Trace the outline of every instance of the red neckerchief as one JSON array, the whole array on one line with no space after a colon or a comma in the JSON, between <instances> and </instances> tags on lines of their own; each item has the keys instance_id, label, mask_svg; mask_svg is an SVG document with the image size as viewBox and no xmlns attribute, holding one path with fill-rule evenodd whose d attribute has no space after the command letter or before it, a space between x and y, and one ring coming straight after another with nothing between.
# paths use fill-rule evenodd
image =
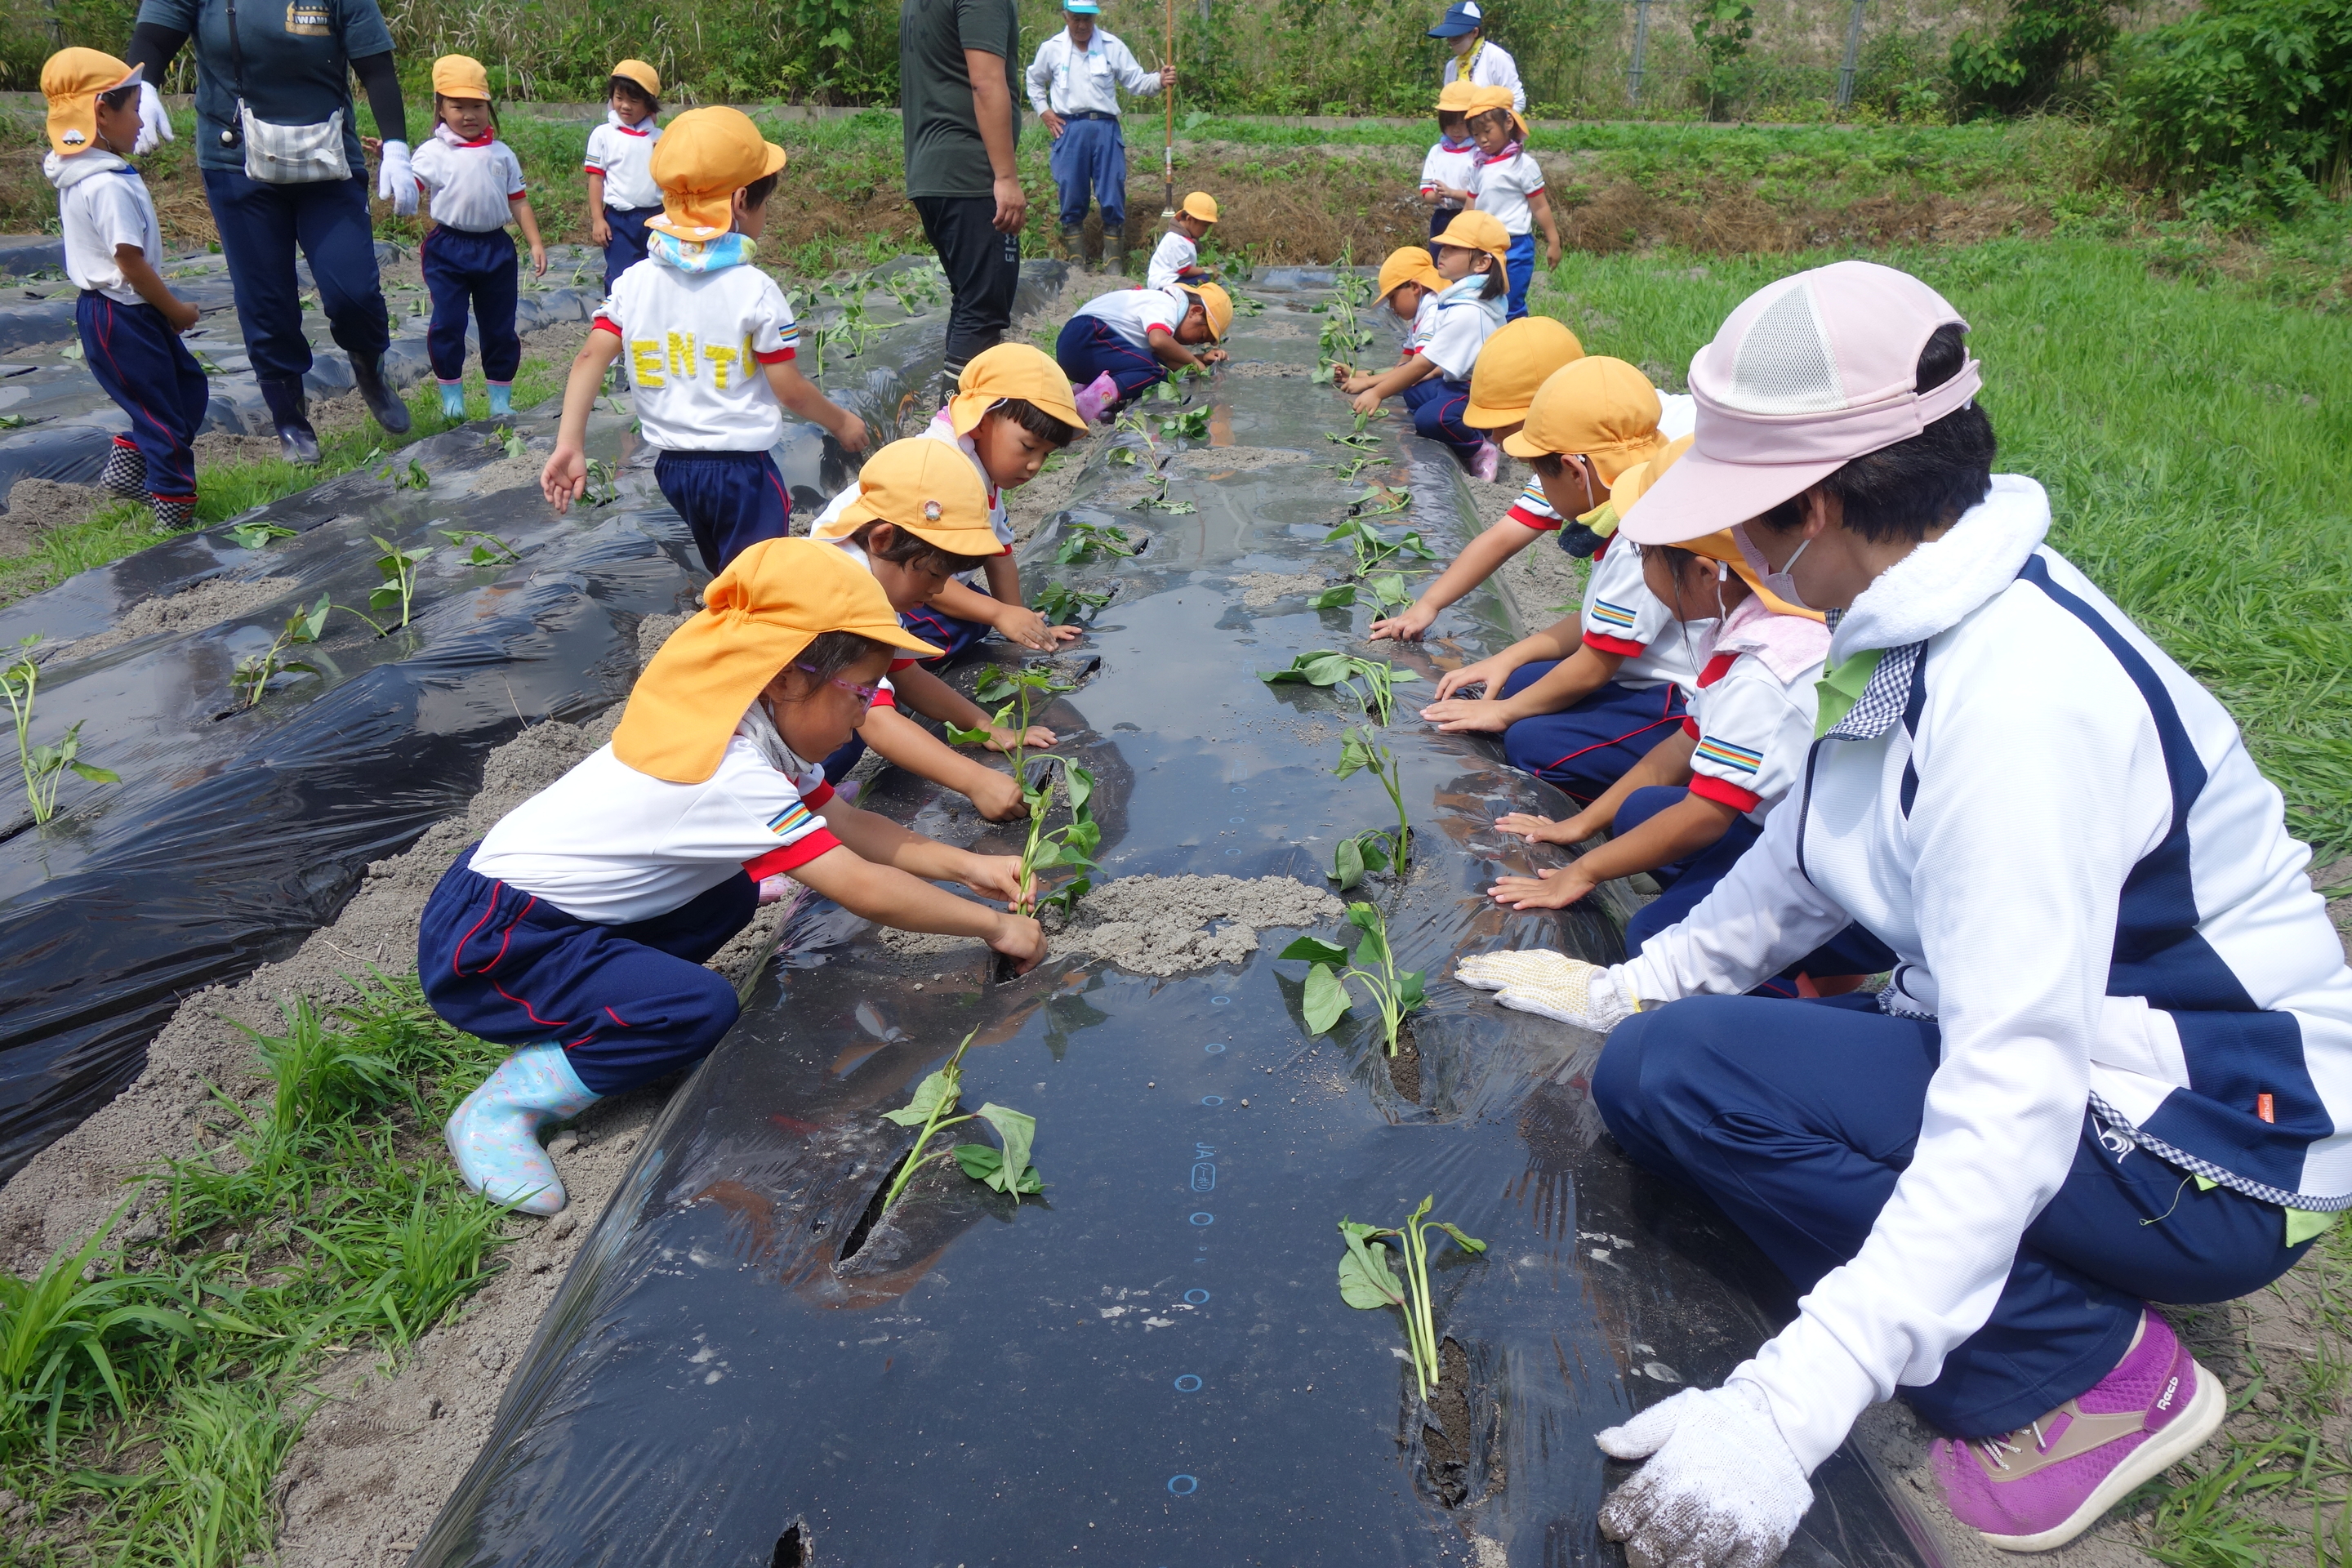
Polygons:
<instances>
[{"instance_id":1,"label":"red neckerchief","mask_svg":"<svg viewBox=\"0 0 2352 1568\"><path fill-rule=\"evenodd\" d=\"M1510 160L1519 155L1523 149L1523 142L1513 142L1507 144L1505 148L1494 155L1481 159L1484 166Z\"/></svg>"},{"instance_id":2,"label":"red neckerchief","mask_svg":"<svg viewBox=\"0 0 2352 1568\"><path fill-rule=\"evenodd\" d=\"M457 140L452 143L455 147L465 149L476 149L488 147L496 140L497 129L493 126L485 132L478 140ZM439 125L446 126L446 122L438 122ZM457 135L452 129L452 136Z\"/></svg>"},{"instance_id":3,"label":"red neckerchief","mask_svg":"<svg viewBox=\"0 0 2352 1568\"><path fill-rule=\"evenodd\" d=\"M653 132L640 129L636 126L615 124L614 128L624 133L641 138L649 137Z\"/></svg>"}]
</instances>

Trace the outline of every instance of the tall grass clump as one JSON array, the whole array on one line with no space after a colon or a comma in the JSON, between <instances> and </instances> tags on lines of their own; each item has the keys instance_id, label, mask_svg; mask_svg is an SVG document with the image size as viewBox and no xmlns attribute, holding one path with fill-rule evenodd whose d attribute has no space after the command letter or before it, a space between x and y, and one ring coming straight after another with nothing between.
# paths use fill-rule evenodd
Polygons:
<instances>
[{"instance_id":1,"label":"tall grass clump","mask_svg":"<svg viewBox=\"0 0 2352 1568\"><path fill-rule=\"evenodd\" d=\"M506 1213L466 1190L439 1149L438 1125L502 1052L440 1023L411 976L370 975L352 1003L322 1011L305 998L289 1002L278 1031L250 1031L268 1092L251 1103L215 1091L215 1146L162 1163L126 1206L144 1209L135 1243L123 1239L121 1209L81 1247L51 1258L29 1283L0 1273L0 1484L33 1504L32 1528L66 1528L99 1563L233 1565L269 1544L277 1526L270 1488L312 1405L302 1385L331 1352L404 1347L490 1278Z\"/></svg>"}]
</instances>

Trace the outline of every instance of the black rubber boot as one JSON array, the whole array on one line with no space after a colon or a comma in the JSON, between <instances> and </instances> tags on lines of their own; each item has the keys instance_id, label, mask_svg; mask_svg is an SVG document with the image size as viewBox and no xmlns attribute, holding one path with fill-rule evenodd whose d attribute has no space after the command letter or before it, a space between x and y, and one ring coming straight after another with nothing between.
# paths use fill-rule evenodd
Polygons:
<instances>
[{"instance_id":1,"label":"black rubber boot","mask_svg":"<svg viewBox=\"0 0 2352 1568\"><path fill-rule=\"evenodd\" d=\"M1115 275L1125 275L1128 268L1128 244L1124 232L1108 233L1104 237L1103 270Z\"/></svg>"},{"instance_id":2,"label":"black rubber boot","mask_svg":"<svg viewBox=\"0 0 2352 1568\"><path fill-rule=\"evenodd\" d=\"M1064 226L1059 229L1057 241L1060 259L1083 266L1086 258L1086 248L1083 226Z\"/></svg>"},{"instance_id":3,"label":"black rubber boot","mask_svg":"<svg viewBox=\"0 0 2352 1568\"><path fill-rule=\"evenodd\" d=\"M387 385L381 374L380 359L369 359L355 354L351 356L351 363L359 390L370 412L387 433L397 435L407 433L411 427L411 416L404 401Z\"/></svg>"},{"instance_id":4,"label":"black rubber boot","mask_svg":"<svg viewBox=\"0 0 2352 1568\"><path fill-rule=\"evenodd\" d=\"M299 379L285 380L262 380L259 384L281 445L281 454L286 461L299 466L311 466L320 462L320 448L317 435L309 418L303 384Z\"/></svg>"}]
</instances>

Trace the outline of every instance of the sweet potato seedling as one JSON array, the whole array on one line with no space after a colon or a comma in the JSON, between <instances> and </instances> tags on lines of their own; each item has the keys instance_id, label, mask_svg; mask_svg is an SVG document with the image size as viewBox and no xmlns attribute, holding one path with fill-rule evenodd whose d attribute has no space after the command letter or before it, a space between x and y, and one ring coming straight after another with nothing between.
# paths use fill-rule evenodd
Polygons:
<instances>
[{"instance_id":1,"label":"sweet potato seedling","mask_svg":"<svg viewBox=\"0 0 2352 1568\"><path fill-rule=\"evenodd\" d=\"M1351 545L1355 558L1353 575L1365 576L1399 557L1407 555L1424 560L1436 559L1436 553L1414 530L1393 541L1386 537L1374 523L1364 519L1351 516L1330 531L1325 537L1324 543L1345 542Z\"/></svg>"},{"instance_id":2,"label":"sweet potato seedling","mask_svg":"<svg viewBox=\"0 0 2352 1568\"><path fill-rule=\"evenodd\" d=\"M985 1103L976 1112L956 1115L961 1091L961 1059L974 1036L968 1033L945 1065L920 1081L908 1107L882 1113L885 1119L901 1126L919 1126L921 1131L884 1198L883 1212L887 1213L923 1165L952 1157L968 1176L1016 1199L1042 1192L1042 1177L1030 1161L1035 1129L1034 1118L992 1102ZM1002 1149L983 1143L965 1143L927 1154L932 1137L948 1127L982 1120L994 1128L1003 1144Z\"/></svg>"},{"instance_id":3,"label":"sweet potato seedling","mask_svg":"<svg viewBox=\"0 0 2352 1568\"><path fill-rule=\"evenodd\" d=\"M1125 530L1115 525L1091 523L1069 518L1062 523L1064 536L1055 556L1056 564L1083 563L1101 556L1128 557L1137 553Z\"/></svg>"},{"instance_id":4,"label":"sweet potato seedling","mask_svg":"<svg viewBox=\"0 0 2352 1568\"><path fill-rule=\"evenodd\" d=\"M370 535L381 552L375 563L383 581L370 593L370 607L380 611L397 605L400 618L389 626L352 606L338 606L369 624L382 637L409 626L417 567L436 552L430 547L404 550L380 536ZM481 556L478 546L477 562Z\"/></svg>"},{"instance_id":5,"label":"sweet potato seedling","mask_svg":"<svg viewBox=\"0 0 2352 1568\"><path fill-rule=\"evenodd\" d=\"M1036 699L1073 689L1054 681L1051 672L1040 665L1025 665L1011 675L992 666L975 686L975 697L982 701L1005 700L990 721L998 728L1009 729L1017 739L1009 757L1028 813L1029 828L1019 868L1024 887L1034 871L1067 866L1082 873L1045 900L1033 892L1021 910L1033 914L1038 908L1058 904L1066 913L1091 886L1092 850L1099 845L1100 829L1091 817L1088 803L1096 782L1089 770L1066 759L1048 756L1033 778L1026 757L1026 739ZM1071 808L1071 822L1052 831L1044 826L1058 787ZM985 742L986 732L950 728L950 739L957 743Z\"/></svg>"},{"instance_id":6,"label":"sweet potato seedling","mask_svg":"<svg viewBox=\"0 0 2352 1568\"><path fill-rule=\"evenodd\" d=\"M486 437L487 444L499 449L508 458L520 458L526 455L528 448L525 439L508 426L499 426Z\"/></svg>"},{"instance_id":7,"label":"sweet potato seedling","mask_svg":"<svg viewBox=\"0 0 2352 1568\"><path fill-rule=\"evenodd\" d=\"M1088 593L1059 583L1047 584L1039 591L1034 607L1050 621L1058 624L1073 624L1109 602L1112 593Z\"/></svg>"},{"instance_id":8,"label":"sweet potato seedling","mask_svg":"<svg viewBox=\"0 0 2352 1568\"><path fill-rule=\"evenodd\" d=\"M1297 656L1289 668L1260 673L1260 679L1268 684L1305 683L1320 688L1339 688L1354 697L1368 719L1385 726L1392 718L1395 683L1420 679L1412 669L1400 670L1387 661L1374 661L1331 650L1317 650Z\"/></svg>"},{"instance_id":9,"label":"sweet potato seedling","mask_svg":"<svg viewBox=\"0 0 2352 1568\"><path fill-rule=\"evenodd\" d=\"M1420 1395L1424 1399L1440 1384L1442 1373L1429 1280L1429 1229L1442 1230L1468 1255L1484 1254L1486 1245L1448 1222L1426 1220L1434 1200L1431 1194L1401 1227L1380 1227L1344 1219L1338 1225L1346 1247L1339 1266L1339 1284L1344 1301L1362 1310L1395 1306L1402 1312ZM1391 1245L1403 1258L1406 1278L1400 1283L1388 1257Z\"/></svg>"},{"instance_id":10,"label":"sweet potato seedling","mask_svg":"<svg viewBox=\"0 0 2352 1568\"><path fill-rule=\"evenodd\" d=\"M1426 1002L1423 971L1398 971L1385 931L1384 917L1375 905L1359 900L1349 906L1349 921L1361 934L1353 953L1317 937L1300 936L1277 954L1277 960L1310 962L1303 999L1306 1026L1309 1036L1325 1035L1352 1005L1347 982L1358 982L1379 1011L1388 1055L1397 1055L1402 1022Z\"/></svg>"},{"instance_id":11,"label":"sweet potato seedling","mask_svg":"<svg viewBox=\"0 0 2352 1568\"><path fill-rule=\"evenodd\" d=\"M83 721L77 721L56 745L32 746L29 738L40 669L32 654L44 638L37 632L18 639L19 659L0 672L0 690L10 709L21 777L36 825L47 823L56 814L56 798L65 773L70 772L92 783L120 783L116 773L78 761L79 735Z\"/></svg>"},{"instance_id":12,"label":"sweet potato seedling","mask_svg":"<svg viewBox=\"0 0 2352 1568\"><path fill-rule=\"evenodd\" d=\"M280 661L279 653L289 647L316 643L333 606L324 593L314 605L294 611L265 653L249 657L238 664L233 676L232 689L243 696L246 709L257 706L269 683L280 673L319 673L315 666L302 661Z\"/></svg>"},{"instance_id":13,"label":"sweet potato seedling","mask_svg":"<svg viewBox=\"0 0 2352 1568\"><path fill-rule=\"evenodd\" d=\"M228 530L231 539L237 548L250 550L263 548L278 539L296 537L297 531L264 521L257 521L234 526Z\"/></svg>"},{"instance_id":14,"label":"sweet potato seedling","mask_svg":"<svg viewBox=\"0 0 2352 1568\"><path fill-rule=\"evenodd\" d=\"M1368 433L1368 426L1373 416L1360 413L1355 416L1353 428L1349 433L1326 432L1326 439L1349 449L1360 452L1377 452L1379 445L1378 437Z\"/></svg>"},{"instance_id":15,"label":"sweet potato seedling","mask_svg":"<svg viewBox=\"0 0 2352 1568\"><path fill-rule=\"evenodd\" d=\"M470 540L474 542L467 559L469 564L478 566L505 564L519 562L522 557L511 544L491 532L471 530L435 530L453 545L462 547Z\"/></svg>"}]
</instances>

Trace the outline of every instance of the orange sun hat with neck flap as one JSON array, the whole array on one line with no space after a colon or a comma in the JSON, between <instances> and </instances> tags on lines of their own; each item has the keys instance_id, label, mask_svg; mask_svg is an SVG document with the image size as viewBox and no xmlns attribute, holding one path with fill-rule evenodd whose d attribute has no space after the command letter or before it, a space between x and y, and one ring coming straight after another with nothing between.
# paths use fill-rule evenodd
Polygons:
<instances>
[{"instance_id":1,"label":"orange sun hat with neck flap","mask_svg":"<svg viewBox=\"0 0 2352 1568\"><path fill-rule=\"evenodd\" d=\"M1432 292L1442 292L1448 281L1436 271L1432 255L1425 247L1408 245L1392 251L1383 262L1378 276L1376 301L1386 301L1398 288L1408 282L1416 284Z\"/></svg>"},{"instance_id":2,"label":"orange sun hat with neck flap","mask_svg":"<svg viewBox=\"0 0 2352 1568\"><path fill-rule=\"evenodd\" d=\"M905 632L877 578L838 547L803 538L759 541L741 552L705 590L705 607L664 642L635 683L612 742L614 757L637 772L677 784L699 784L711 778L738 725L761 691L822 634L846 631L928 658L942 651ZM929 443L944 450L970 476L970 461L942 443Z\"/></svg>"},{"instance_id":3,"label":"orange sun hat with neck flap","mask_svg":"<svg viewBox=\"0 0 2352 1568\"><path fill-rule=\"evenodd\" d=\"M1457 76L1456 79L1444 84L1436 100L1435 110L1441 113L1468 113L1471 110L1474 97L1477 89L1470 83Z\"/></svg>"},{"instance_id":4,"label":"orange sun hat with neck flap","mask_svg":"<svg viewBox=\"0 0 2352 1568\"><path fill-rule=\"evenodd\" d=\"M142 80L143 67L134 67L96 49L76 47L57 51L43 65L40 80L47 105L47 134L56 153L71 157L96 145L96 100L100 94Z\"/></svg>"},{"instance_id":5,"label":"orange sun hat with neck flap","mask_svg":"<svg viewBox=\"0 0 2352 1568\"><path fill-rule=\"evenodd\" d=\"M435 59L431 68L431 87L436 97L488 100L491 96L487 70L478 59L461 55L446 55Z\"/></svg>"},{"instance_id":6,"label":"orange sun hat with neck flap","mask_svg":"<svg viewBox=\"0 0 2352 1568\"><path fill-rule=\"evenodd\" d=\"M858 493L837 517L814 535L824 542L847 538L866 523L885 521L950 553L966 556L994 556L1006 551L991 528L988 490L971 458L956 444L922 436L889 443L866 460L858 477Z\"/></svg>"},{"instance_id":7,"label":"orange sun hat with neck flap","mask_svg":"<svg viewBox=\"0 0 2352 1568\"><path fill-rule=\"evenodd\" d=\"M732 193L786 166L785 150L765 141L755 123L739 110L719 105L688 110L671 122L653 149L649 171L663 193L664 215L648 220L648 226L682 240L700 243L714 240L732 229Z\"/></svg>"},{"instance_id":8,"label":"orange sun hat with neck flap","mask_svg":"<svg viewBox=\"0 0 2352 1568\"><path fill-rule=\"evenodd\" d=\"M1667 444L1656 428L1664 410L1654 388L1642 373L1629 363L1610 356L1588 355L1557 369L1538 389L1527 413L1522 429L1505 438L1503 450L1524 460L1545 455L1581 455L1591 458L1603 483L1613 486L1625 469L1655 457Z\"/></svg>"},{"instance_id":9,"label":"orange sun hat with neck flap","mask_svg":"<svg viewBox=\"0 0 2352 1568\"><path fill-rule=\"evenodd\" d=\"M1554 318L1531 314L1494 331L1479 352L1474 369L1463 423L1475 428L1491 428L1525 422L1538 391L1555 374L1585 355L1574 332Z\"/></svg>"},{"instance_id":10,"label":"orange sun hat with neck flap","mask_svg":"<svg viewBox=\"0 0 2352 1568\"><path fill-rule=\"evenodd\" d=\"M1710 534L1678 542L1675 546L1729 567L1772 614L1803 618L1826 625L1823 612L1789 604L1766 587L1760 564L1750 560L1727 528ZM1655 458L1627 469L1612 488L1610 501L1580 520L1591 528L1601 512L1612 513L1607 531L1597 527L1594 531L1614 531L1616 526L1695 444L1695 437L1685 436L1670 442Z\"/></svg>"},{"instance_id":11,"label":"orange sun hat with neck flap","mask_svg":"<svg viewBox=\"0 0 2352 1568\"><path fill-rule=\"evenodd\" d=\"M958 437L971 435L989 410L1005 399L1021 398L1083 435L1087 426L1077 409L1068 380L1052 356L1027 343L1005 342L984 351L969 361L948 404L950 423Z\"/></svg>"},{"instance_id":12,"label":"orange sun hat with neck flap","mask_svg":"<svg viewBox=\"0 0 2352 1568\"><path fill-rule=\"evenodd\" d=\"M1517 138L1523 144L1528 134L1528 124L1515 108L1513 92L1510 89L1502 87L1479 87L1473 89L1467 112L1473 118L1492 110L1500 110L1509 115L1515 128Z\"/></svg>"}]
</instances>

